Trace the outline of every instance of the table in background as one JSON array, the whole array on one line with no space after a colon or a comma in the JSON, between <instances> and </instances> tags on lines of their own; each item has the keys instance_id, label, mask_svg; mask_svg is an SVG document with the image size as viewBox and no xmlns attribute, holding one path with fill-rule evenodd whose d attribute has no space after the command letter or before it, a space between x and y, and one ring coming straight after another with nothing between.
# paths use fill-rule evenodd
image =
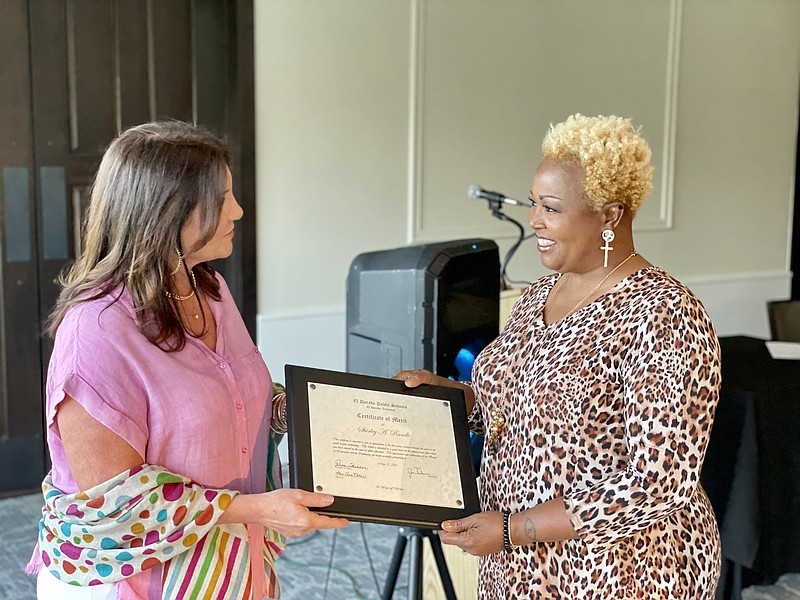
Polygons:
<instances>
[{"instance_id":1,"label":"table in background","mask_svg":"<svg viewBox=\"0 0 800 600\"><path fill-rule=\"evenodd\" d=\"M767 583L773 582L783 573L800 571L800 361L776 360L771 357L763 340L747 337L720 338L722 353L722 390L702 475L702 482L714 507L720 527L725 571L718 598L739 598L742 567L752 570Z\"/></svg>"}]
</instances>

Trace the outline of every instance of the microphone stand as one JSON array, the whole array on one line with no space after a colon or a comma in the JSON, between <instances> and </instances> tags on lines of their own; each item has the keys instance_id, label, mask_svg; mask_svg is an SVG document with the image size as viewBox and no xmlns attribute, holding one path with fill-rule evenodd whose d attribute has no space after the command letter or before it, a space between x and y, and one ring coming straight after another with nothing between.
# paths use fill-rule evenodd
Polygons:
<instances>
[{"instance_id":1,"label":"microphone stand","mask_svg":"<svg viewBox=\"0 0 800 600\"><path fill-rule=\"evenodd\" d=\"M508 250L501 264L500 275L500 283L502 289L511 289L511 281L507 279L506 270L507 266L516 251L525 239L527 239L533 235L526 237L524 227L515 219L509 216L502 211L502 202L490 200L488 205L493 216L498 219L513 224L519 231L518 237L515 243Z\"/></svg>"}]
</instances>

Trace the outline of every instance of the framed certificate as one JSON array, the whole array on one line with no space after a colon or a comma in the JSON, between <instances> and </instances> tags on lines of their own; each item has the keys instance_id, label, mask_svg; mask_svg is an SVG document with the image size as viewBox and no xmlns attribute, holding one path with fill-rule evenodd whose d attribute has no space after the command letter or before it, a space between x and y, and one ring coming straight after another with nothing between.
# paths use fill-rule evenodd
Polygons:
<instances>
[{"instance_id":1,"label":"framed certificate","mask_svg":"<svg viewBox=\"0 0 800 600\"><path fill-rule=\"evenodd\" d=\"M480 510L476 482L471 462L464 395L460 389L436 386L407 387L398 380L286 365L286 378L291 487L332 494L336 499L331 506L316 510L321 513L361 521L437 528L441 521L467 516Z\"/></svg>"}]
</instances>

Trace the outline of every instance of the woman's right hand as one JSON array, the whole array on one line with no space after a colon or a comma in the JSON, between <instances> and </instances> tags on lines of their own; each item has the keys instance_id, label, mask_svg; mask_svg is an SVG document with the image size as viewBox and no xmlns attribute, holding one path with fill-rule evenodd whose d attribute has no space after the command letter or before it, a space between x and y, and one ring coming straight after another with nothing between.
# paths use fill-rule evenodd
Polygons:
<instances>
[{"instance_id":1,"label":"woman's right hand","mask_svg":"<svg viewBox=\"0 0 800 600\"><path fill-rule=\"evenodd\" d=\"M248 523L258 523L277 531L287 537L302 536L319 529L332 529L347 526L350 522L345 518L328 517L314 512L308 509L329 506L335 500L332 495L309 492L304 490L288 488L283 488L260 494L240 494L234 497L231 503L219 519L218 524L235 522Z\"/></svg>"},{"instance_id":2,"label":"woman's right hand","mask_svg":"<svg viewBox=\"0 0 800 600\"><path fill-rule=\"evenodd\" d=\"M423 384L438 385L443 385L448 386L452 381L436 375L425 369L416 369L412 370L404 370L394 375L393 379L404 381L407 387L413 388Z\"/></svg>"},{"instance_id":3,"label":"woman's right hand","mask_svg":"<svg viewBox=\"0 0 800 600\"><path fill-rule=\"evenodd\" d=\"M412 370L404 370L396 374L393 378L404 382L406 387L413 388L425 384L460 389L464 392L466 404L466 411L468 415L472 412L475 400L474 393L471 387L462 383L440 376L434 374L428 370L424 369L416 369Z\"/></svg>"}]
</instances>

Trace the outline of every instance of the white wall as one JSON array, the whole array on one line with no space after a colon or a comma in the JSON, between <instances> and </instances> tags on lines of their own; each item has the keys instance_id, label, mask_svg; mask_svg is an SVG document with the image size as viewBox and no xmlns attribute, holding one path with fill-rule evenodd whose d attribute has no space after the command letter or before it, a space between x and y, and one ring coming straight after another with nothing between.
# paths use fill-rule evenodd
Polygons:
<instances>
[{"instance_id":1,"label":"white wall","mask_svg":"<svg viewBox=\"0 0 800 600\"><path fill-rule=\"evenodd\" d=\"M520 198L526 196L547 125L580 110L583 114L615 113L634 118L653 147L657 186L636 221L638 250L690 286L708 307L720 335L745 334L768 337L765 301L789 297L789 257L800 64L800 3L795 0L561 0L255 0L256 36L259 344L278 381L287 362L337 369L345 367L345 282L350 262L358 253L412 243L478 236L496 238L503 253L511 242L512 228L492 219L484 204L466 199L466 186L475 182ZM511 277L530 280L544 274L532 245L522 247L510 265ZM526 210L509 208L507 212L525 223Z\"/></svg>"}]
</instances>

